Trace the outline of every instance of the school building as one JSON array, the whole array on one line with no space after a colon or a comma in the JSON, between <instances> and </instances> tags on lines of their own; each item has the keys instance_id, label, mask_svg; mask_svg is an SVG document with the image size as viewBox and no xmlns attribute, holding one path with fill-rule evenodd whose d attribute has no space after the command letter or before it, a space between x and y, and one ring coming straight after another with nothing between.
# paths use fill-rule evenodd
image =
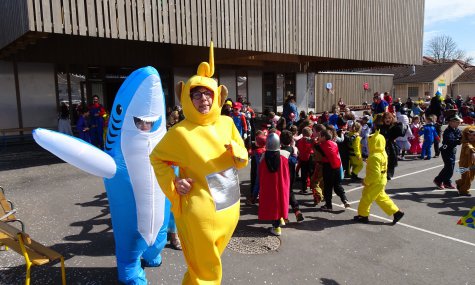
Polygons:
<instances>
[{"instance_id":1,"label":"school building","mask_svg":"<svg viewBox=\"0 0 475 285\"><path fill-rule=\"evenodd\" d=\"M83 101L88 103L93 95L98 95L106 108L111 108L116 92L128 74L137 68L149 65L155 67L160 73L166 97L167 106L175 106L174 84L195 74L199 62L208 60L208 45L213 40L215 48L216 80L228 87L232 100L240 95L247 99L256 111L281 110L286 93L296 94L299 110L321 110L338 101L340 91L358 85L358 90L345 96L346 104L361 104L362 100L370 102L372 97L369 91L363 88L366 82L372 87L388 79L377 79L373 84L367 75L353 76L351 85L346 84L344 77L321 73L328 71L357 70L386 66L421 64L423 39L424 0L160 0L1 0L0 6L0 129L43 127L56 127L58 108L62 101L74 106Z\"/></svg>"}]
</instances>

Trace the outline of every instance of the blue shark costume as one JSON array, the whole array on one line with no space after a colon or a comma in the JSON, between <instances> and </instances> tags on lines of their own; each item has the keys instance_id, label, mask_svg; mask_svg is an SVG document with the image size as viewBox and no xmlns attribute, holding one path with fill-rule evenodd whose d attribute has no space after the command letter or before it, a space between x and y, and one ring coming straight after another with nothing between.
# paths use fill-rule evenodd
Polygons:
<instances>
[{"instance_id":1,"label":"blue shark costume","mask_svg":"<svg viewBox=\"0 0 475 285\"><path fill-rule=\"evenodd\" d=\"M116 255L119 281L126 284L148 284L142 266L158 266L162 263L160 253L167 241L167 232L170 209L170 204L158 184L149 159L150 154L166 132L165 103L159 73L152 66L135 70L124 82L118 92L112 108L105 146L105 152L79 139L44 129L36 129L33 135L38 144L67 162L87 172L104 178L104 182L109 202L116 248ZM142 131L138 126L145 122L151 123L151 131Z\"/></svg>"}]
</instances>

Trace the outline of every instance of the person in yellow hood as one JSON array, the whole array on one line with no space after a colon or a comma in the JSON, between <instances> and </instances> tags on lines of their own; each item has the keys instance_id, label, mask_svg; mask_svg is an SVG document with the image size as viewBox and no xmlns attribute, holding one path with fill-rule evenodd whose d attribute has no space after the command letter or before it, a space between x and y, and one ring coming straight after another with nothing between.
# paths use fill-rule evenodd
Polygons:
<instances>
[{"instance_id":1,"label":"person in yellow hood","mask_svg":"<svg viewBox=\"0 0 475 285\"><path fill-rule=\"evenodd\" d=\"M222 271L221 256L231 237L239 219L240 203L240 194L237 170L246 166L248 161L248 154L242 139L231 118L219 115L227 95L227 89L223 86L218 86L212 76L214 72L213 47L211 42L209 63L203 62L198 67L197 74L189 79L186 84L179 82L176 89L177 96L183 107L185 119L171 128L155 148L150 156L151 162L161 188L172 203L172 211L175 217L185 259L188 266L182 284L220 284L222 279ZM179 177L176 177L171 166L179 167Z\"/></svg>"},{"instance_id":2,"label":"person in yellow hood","mask_svg":"<svg viewBox=\"0 0 475 285\"><path fill-rule=\"evenodd\" d=\"M380 134L378 130L368 138L369 156L367 160L366 175L363 182L364 187L358 208L358 215L354 217L355 222L368 223L368 218L372 202L375 201L388 216L393 215L393 224L396 224L404 215L386 193L385 191L385 187L387 183L387 171L388 157L385 150L386 142L384 136Z\"/></svg>"}]
</instances>

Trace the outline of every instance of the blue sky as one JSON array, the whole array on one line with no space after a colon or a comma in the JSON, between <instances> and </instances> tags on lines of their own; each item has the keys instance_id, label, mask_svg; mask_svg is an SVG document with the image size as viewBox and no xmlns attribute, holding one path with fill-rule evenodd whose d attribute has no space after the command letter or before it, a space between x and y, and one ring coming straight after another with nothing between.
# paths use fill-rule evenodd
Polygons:
<instances>
[{"instance_id":1,"label":"blue sky","mask_svg":"<svg viewBox=\"0 0 475 285\"><path fill-rule=\"evenodd\" d=\"M463 50L475 60L475 0L425 0L425 7L424 40L424 54L425 56L426 42L436 35L448 35L456 42L459 48Z\"/></svg>"}]
</instances>

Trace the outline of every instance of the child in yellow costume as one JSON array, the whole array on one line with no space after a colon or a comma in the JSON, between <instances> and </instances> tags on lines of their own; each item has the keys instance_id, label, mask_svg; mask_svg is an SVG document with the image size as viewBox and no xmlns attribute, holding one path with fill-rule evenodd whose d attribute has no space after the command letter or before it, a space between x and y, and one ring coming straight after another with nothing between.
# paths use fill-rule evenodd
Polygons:
<instances>
[{"instance_id":1,"label":"child in yellow costume","mask_svg":"<svg viewBox=\"0 0 475 285\"><path fill-rule=\"evenodd\" d=\"M459 163L460 168L469 168L470 170L465 172L461 175L461 179L456 181L456 186L460 196L471 196L469 191L471 184L475 177L475 169L471 169L475 164L475 126L467 126L462 132L462 144Z\"/></svg>"},{"instance_id":2,"label":"child in yellow costume","mask_svg":"<svg viewBox=\"0 0 475 285\"><path fill-rule=\"evenodd\" d=\"M361 143L361 139L360 132L362 127L360 123L356 122L352 125L350 133L349 134L351 143L350 150L350 158L349 156L351 173L350 175L352 179L360 181L361 180L358 176L359 172L362 170L363 166L362 158Z\"/></svg>"},{"instance_id":3,"label":"child in yellow costume","mask_svg":"<svg viewBox=\"0 0 475 285\"><path fill-rule=\"evenodd\" d=\"M211 42L209 63L203 62L199 65L197 74L189 79L186 84L180 82L177 87L177 95L183 107L185 119L171 128L155 148L150 157L158 181L162 189L171 202L188 270L185 274L182 284L220 284L222 279L222 271L221 256L231 237L239 219L240 206L239 202L240 196L237 169L245 167L248 161L248 154L242 139L231 118L219 115L227 95L227 89L223 86L217 86L217 82L212 77L214 72L213 47ZM179 177L176 178L171 165L179 167Z\"/></svg>"},{"instance_id":4,"label":"child in yellow costume","mask_svg":"<svg viewBox=\"0 0 475 285\"><path fill-rule=\"evenodd\" d=\"M358 215L354 217L355 222L368 223L368 218L372 202L375 201L388 216L394 215L393 224L396 224L404 215L385 192L385 187L387 183L387 170L388 158L385 149L386 142L385 137L379 134L379 130L368 138L369 156L367 160L366 176L363 182L364 187L358 208Z\"/></svg>"}]
</instances>

